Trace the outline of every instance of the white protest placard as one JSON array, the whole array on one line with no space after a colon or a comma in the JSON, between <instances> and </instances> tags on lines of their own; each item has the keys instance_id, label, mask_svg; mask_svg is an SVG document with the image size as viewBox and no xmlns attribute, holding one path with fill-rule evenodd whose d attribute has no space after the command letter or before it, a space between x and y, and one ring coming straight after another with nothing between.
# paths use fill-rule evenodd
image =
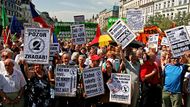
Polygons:
<instances>
[{"instance_id":1,"label":"white protest placard","mask_svg":"<svg viewBox=\"0 0 190 107\"><path fill-rule=\"evenodd\" d=\"M123 49L136 38L136 35L129 29L125 23L126 22L123 22L120 18L118 21L114 23L110 29L107 30L109 31L107 31L118 44L121 44L122 48Z\"/></svg>"},{"instance_id":2,"label":"white protest placard","mask_svg":"<svg viewBox=\"0 0 190 107\"><path fill-rule=\"evenodd\" d=\"M50 59L48 60L52 61L54 56L55 56L55 53L59 54L59 43L54 43L50 44Z\"/></svg>"},{"instance_id":3,"label":"white protest placard","mask_svg":"<svg viewBox=\"0 0 190 107\"><path fill-rule=\"evenodd\" d=\"M110 91L110 96L109 101L112 102L127 104L131 104L131 76L129 74L113 73L111 75L111 82L107 83L107 85Z\"/></svg>"},{"instance_id":4,"label":"white protest placard","mask_svg":"<svg viewBox=\"0 0 190 107\"><path fill-rule=\"evenodd\" d=\"M163 37L161 43L161 45L169 46L169 43L167 37Z\"/></svg>"},{"instance_id":5,"label":"white protest placard","mask_svg":"<svg viewBox=\"0 0 190 107\"><path fill-rule=\"evenodd\" d=\"M126 13L127 17L126 15L127 20L127 24L132 31L135 32L143 32L144 26L144 21L145 23L144 19L145 19L143 15L143 11L139 9L130 9L128 10L127 11L127 15Z\"/></svg>"},{"instance_id":6,"label":"white protest placard","mask_svg":"<svg viewBox=\"0 0 190 107\"><path fill-rule=\"evenodd\" d=\"M85 25L83 24L80 24L76 25L71 25L71 29L72 39L73 44L82 44L86 43L86 38Z\"/></svg>"},{"instance_id":7,"label":"white protest placard","mask_svg":"<svg viewBox=\"0 0 190 107\"><path fill-rule=\"evenodd\" d=\"M96 96L103 94L104 94L104 87L103 78L102 74L101 67L96 67L94 68L84 69L83 73L83 77L84 89L86 94L86 98L88 98Z\"/></svg>"},{"instance_id":8,"label":"white protest placard","mask_svg":"<svg viewBox=\"0 0 190 107\"><path fill-rule=\"evenodd\" d=\"M77 74L78 70L77 66L73 66L63 65L60 64L56 66L55 75L55 94L56 96L60 96L75 97L76 96L77 80Z\"/></svg>"},{"instance_id":9,"label":"white protest placard","mask_svg":"<svg viewBox=\"0 0 190 107\"><path fill-rule=\"evenodd\" d=\"M185 30L185 26L178 26L180 27L173 28L165 31L167 38L169 42L170 47L173 55L173 57L177 57L183 55L185 51L186 51L190 50L190 41L189 36L186 29Z\"/></svg>"},{"instance_id":10,"label":"white protest placard","mask_svg":"<svg viewBox=\"0 0 190 107\"><path fill-rule=\"evenodd\" d=\"M148 48L150 49L151 48L155 48L157 52L158 48L158 44L159 34L153 34L149 36L148 39Z\"/></svg>"},{"instance_id":11,"label":"white protest placard","mask_svg":"<svg viewBox=\"0 0 190 107\"><path fill-rule=\"evenodd\" d=\"M44 28L25 28L24 35L24 56L25 60L29 63L42 64L48 64L49 62L49 58L50 42L50 29Z\"/></svg>"}]
</instances>

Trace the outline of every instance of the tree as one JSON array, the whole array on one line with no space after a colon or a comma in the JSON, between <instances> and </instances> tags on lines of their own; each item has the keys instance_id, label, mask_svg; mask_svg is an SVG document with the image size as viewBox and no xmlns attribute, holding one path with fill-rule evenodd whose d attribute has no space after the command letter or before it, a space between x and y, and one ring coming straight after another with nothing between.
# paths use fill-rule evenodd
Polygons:
<instances>
[{"instance_id":1,"label":"tree","mask_svg":"<svg viewBox=\"0 0 190 107\"><path fill-rule=\"evenodd\" d=\"M150 16L146 24L146 26L153 26L151 25L158 26L161 30L165 31L164 30L170 29L173 22L173 21L168 18L163 16L164 15L157 14L154 16Z\"/></svg>"},{"instance_id":2,"label":"tree","mask_svg":"<svg viewBox=\"0 0 190 107\"><path fill-rule=\"evenodd\" d=\"M190 21L190 14L186 14L185 12L182 14L179 12L176 16L174 20L174 22L175 22L177 26L186 25L188 25Z\"/></svg>"}]
</instances>

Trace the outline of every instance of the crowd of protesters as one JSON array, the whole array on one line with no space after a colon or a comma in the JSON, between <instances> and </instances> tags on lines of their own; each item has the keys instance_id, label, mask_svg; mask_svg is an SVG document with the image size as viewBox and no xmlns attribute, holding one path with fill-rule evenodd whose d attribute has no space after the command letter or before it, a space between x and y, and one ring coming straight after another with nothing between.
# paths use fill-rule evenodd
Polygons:
<instances>
[{"instance_id":1,"label":"crowd of protesters","mask_svg":"<svg viewBox=\"0 0 190 107\"><path fill-rule=\"evenodd\" d=\"M5 48L1 48L0 75L0 88L1 104L5 107L78 107L105 107L107 106L124 107L190 107L190 71L189 67L190 61L190 52L186 52L183 56L177 57L172 57L170 48L166 46L160 46L157 52L155 48L137 47L127 47L124 49L119 45L109 45L104 47L92 46L88 44L78 45L74 45L69 41L59 41L61 52L55 54L52 62L48 65L36 64L28 64L24 59L23 46L22 42L16 41L10 46ZM56 64L71 65L78 65L79 69L77 77L77 84L76 97L72 97L54 96L55 76L55 72ZM131 104L129 105L109 102L109 90L106 84L109 80L111 76L111 73L117 73L130 74L132 77L131 87L132 93ZM82 79L82 73L85 68L92 68L94 67L102 67L103 80L104 82L105 94L90 98L85 98L84 86ZM115 62L119 60L119 64Z\"/></svg>"}]
</instances>

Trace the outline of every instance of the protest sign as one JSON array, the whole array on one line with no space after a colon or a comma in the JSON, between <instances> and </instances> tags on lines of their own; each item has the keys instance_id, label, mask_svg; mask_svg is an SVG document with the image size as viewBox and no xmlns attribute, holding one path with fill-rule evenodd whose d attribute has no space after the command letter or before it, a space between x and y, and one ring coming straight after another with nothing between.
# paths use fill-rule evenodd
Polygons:
<instances>
[{"instance_id":1,"label":"protest sign","mask_svg":"<svg viewBox=\"0 0 190 107\"><path fill-rule=\"evenodd\" d=\"M83 15L76 15L78 16L74 16L74 20L76 24L77 23L85 22L85 16Z\"/></svg>"},{"instance_id":2,"label":"protest sign","mask_svg":"<svg viewBox=\"0 0 190 107\"><path fill-rule=\"evenodd\" d=\"M81 24L77 25L72 25L71 28L72 40L73 44L82 44L86 43L86 37L85 28L84 24Z\"/></svg>"},{"instance_id":3,"label":"protest sign","mask_svg":"<svg viewBox=\"0 0 190 107\"><path fill-rule=\"evenodd\" d=\"M161 45L169 46L169 43L167 37L163 37L161 43Z\"/></svg>"},{"instance_id":4,"label":"protest sign","mask_svg":"<svg viewBox=\"0 0 190 107\"><path fill-rule=\"evenodd\" d=\"M121 44L122 48L123 49L136 38L136 36L127 26L120 18L118 21L114 23L112 27L107 31L118 44Z\"/></svg>"},{"instance_id":5,"label":"protest sign","mask_svg":"<svg viewBox=\"0 0 190 107\"><path fill-rule=\"evenodd\" d=\"M144 21L145 23L144 19L145 19L143 15L143 11L139 9L130 9L128 10L127 11L127 15L126 13L127 17L126 15L127 20L127 24L130 29L134 32L143 32L144 26Z\"/></svg>"},{"instance_id":6,"label":"protest sign","mask_svg":"<svg viewBox=\"0 0 190 107\"><path fill-rule=\"evenodd\" d=\"M129 74L113 73L111 75L111 82L108 82L107 85L110 91L110 96L109 101L112 102L127 104L131 104L131 76Z\"/></svg>"},{"instance_id":7,"label":"protest sign","mask_svg":"<svg viewBox=\"0 0 190 107\"><path fill-rule=\"evenodd\" d=\"M180 27L173 28L165 31L167 38L169 42L170 47L173 55L173 57L178 57L184 54L184 52L190 50L190 41L189 36L185 28L185 26L178 26Z\"/></svg>"},{"instance_id":8,"label":"protest sign","mask_svg":"<svg viewBox=\"0 0 190 107\"><path fill-rule=\"evenodd\" d=\"M83 73L83 77L84 89L86 94L86 98L88 98L96 96L103 94L104 94L104 87L103 78L102 74L101 67L96 67L94 68L84 69Z\"/></svg>"},{"instance_id":9,"label":"protest sign","mask_svg":"<svg viewBox=\"0 0 190 107\"><path fill-rule=\"evenodd\" d=\"M148 48L150 49L151 48L155 48L157 52L158 48L158 42L159 34L153 34L149 36L148 41Z\"/></svg>"},{"instance_id":10,"label":"protest sign","mask_svg":"<svg viewBox=\"0 0 190 107\"><path fill-rule=\"evenodd\" d=\"M53 57L55 56L55 53L59 54L59 43L52 43L50 46L50 59L48 60L53 61Z\"/></svg>"},{"instance_id":11,"label":"protest sign","mask_svg":"<svg viewBox=\"0 0 190 107\"><path fill-rule=\"evenodd\" d=\"M78 70L77 66L72 66L62 65L60 64L56 66L55 75L55 94L56 96L60 96L75 97L76 95L77 79L77 74Z\"/></svg>"},{"instance_id":12,"label":"protest sign","mask_svg":"<svg viewBox=\"0 0 190 107\"><path fill-rule=\"evenodd\" d=\"M50 42L50 29L42 28L25 28L24 37L24 56L25 60L29 63L44 64L48 64L49 62L49 58Z\"/></svg>"}]
</instances>

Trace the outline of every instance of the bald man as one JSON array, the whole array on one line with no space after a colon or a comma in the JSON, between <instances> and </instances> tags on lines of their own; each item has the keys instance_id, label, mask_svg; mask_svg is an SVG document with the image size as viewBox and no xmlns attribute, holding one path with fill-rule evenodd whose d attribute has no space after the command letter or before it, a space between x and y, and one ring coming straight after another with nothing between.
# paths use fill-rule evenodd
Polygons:
<instances>
[{"instance_id":1,"label":"bald man","mask_svg":"<svg viewBox=\"0 0 190 107\"><path fill-rule=\"evenodd\" d=\"M26 84L26 82L23 75L19 70L18 72L15 68L14 70L14 61L11 59L9 58L4 61L5 70L6 70L4 74L0 74L0 82L1 80L0 89L0 95L3 99L3 107L23 107L23 103L24 103L22 98L24 89L24 87Z\"/></svg>"}]
</instances>

